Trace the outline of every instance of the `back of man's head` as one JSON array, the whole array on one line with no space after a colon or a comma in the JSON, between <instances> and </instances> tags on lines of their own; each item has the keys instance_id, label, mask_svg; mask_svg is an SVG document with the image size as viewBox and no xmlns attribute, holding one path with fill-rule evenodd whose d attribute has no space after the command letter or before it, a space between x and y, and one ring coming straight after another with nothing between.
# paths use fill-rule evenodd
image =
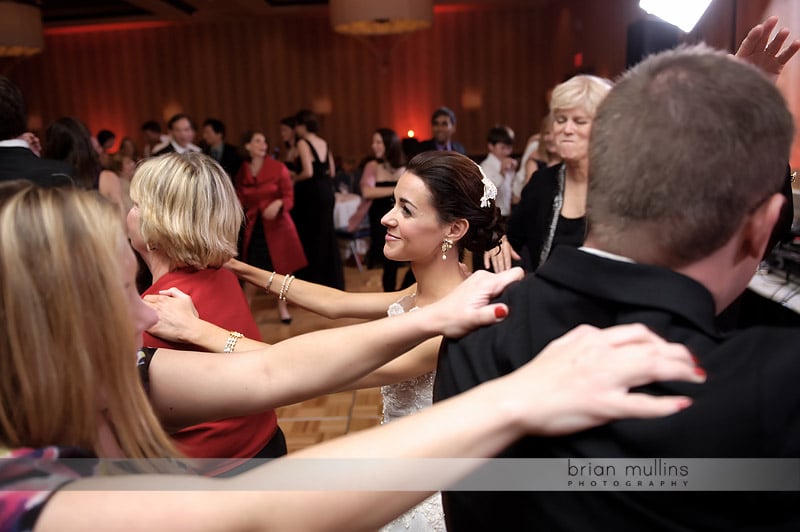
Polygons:
<instances>
[{"instance_id":1,"label":"back of man's head","mask_svg":"<svg viewBox=\"0 0 800 532\"><path fill-rule=\"evenodd\" d=\"M27 121L23 97L20 89L5 76L0 75L0 140L14 139L24 133L27 127Z\"/></svg>"},{"instance_id":2,"label":"back of man's head","mask_svg":"<svg viewBox=\"0 0 800 532\"><path fill-rule=\"evenodd\" d=\"M644 262L676 268L710 255L728 241L745 216L773 194L781 190L793 134L793 120L779 91L757 69L703 45L682 48L651 56L625 74L599 108L592 127L590 151L590 180L587 207L588 239L606 249Z\"/></svg>"}]
</instances>

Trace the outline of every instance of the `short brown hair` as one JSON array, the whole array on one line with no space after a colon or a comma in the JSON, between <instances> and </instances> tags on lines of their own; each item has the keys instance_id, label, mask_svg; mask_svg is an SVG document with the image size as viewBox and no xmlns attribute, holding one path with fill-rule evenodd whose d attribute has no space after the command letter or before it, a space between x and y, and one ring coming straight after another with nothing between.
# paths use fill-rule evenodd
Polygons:
<instances>
[{"instance_id":1,"label":"short brown hair","mask_svg":"<svg viewBox=\"0 0 800 532\"><path fill-rule=\"evenodd\" d=\"M781 188L794 130L792 118L779 91L756 68L702 45L682 48L651 56L624 75L598 109L591 135L589 167L591 172L587 202L587 228L589 237L610 250L638 260L675 268L697 261L723 246L747 214Z\"/></svg>"}]
</instances>

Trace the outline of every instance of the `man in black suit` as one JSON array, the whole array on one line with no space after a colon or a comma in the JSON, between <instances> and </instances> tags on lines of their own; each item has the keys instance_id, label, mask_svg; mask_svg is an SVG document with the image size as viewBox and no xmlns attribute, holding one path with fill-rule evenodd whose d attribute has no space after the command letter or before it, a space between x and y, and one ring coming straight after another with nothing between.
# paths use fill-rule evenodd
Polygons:
<instances>
[{"instance_id":1,"label":"man in black suit","mask_svg":"<svg viewBox=\"0 0 800 532\"><path fill-rule=\"evenodd\" d=\"M448 107L442 106L435 110L432 116L431 121L433 133L433 138L419 143L417 149L417 153L436 150L441 151L454 151L462 154L466 153L463 145L451 139L456 130L456 118L454 112Z\"/></svg>"},{"instance_id":2,"label":"man in black suit","mask_svg":"<svg viewBox=\"0 0 800 532\"><path fill-rule=\"evenodd\" d=\"M172 116L168 123L169 134L169 140L154 147L152 151L152 156L157 156L175 152L179 153L196 152L201 152L201 148L193 144L195 133L195 128L191 119L188 115L181 113Z\"/></svg>"},{"instance_id":3,"label":"man in black suit","mask_svg":"<svg viewBox=\"0 0 800 532\"><path fill-rule=\"evenodd\" d=\"M21 90L6 77L0 74L0 181L19 179L25 179L42 186L73 185L74 168L64 162L39 158L31 149L38 146L31 146L30 142L39 143L31 133L26 135L27 119Z\"/></svg>"},{"instance_id":4,"label":"man in black suit","mask_svg":"<svg viewBox=\"0 0 800 532\"><path fill-rule=\"evenodd\" d=\"M589 163L592 170L587 202L587 235L582 249L558 248L536 274L509 288L501 299L511 307L507 320L442 346L436 379L435 400L443 399L510 372L531 359L545 344L580 323L602 327L639 321L667 339L688 345L709 377L704 385L668 383L641 388L644 393L688 396L694 404L677 415L651 421L628 420L561 438L525 438L502 452L502 458L667 458L672 465L689 458L800 458L799 330L754 328L723 335L715 327L715 316L743 292L760 262L785 199L781 193L793 132L793 120L780 93L759 71L722 53L698 46L652 56L627 73L601 105L593 121ZM455 492L444 494L449 531L472 530L800 530L800 493L678 492L654 493L646 489L579 491L569 488L566 467L559 492ZM637 481L685 480L657 474ZM776 74L794 52L773 64Z\"/></svg>"},{"instance_id":5,"label":"man in black suit","mask_svg":"<svg viewBox=\"0 0 800 532\"><path fill-rule=\"evenodd\" d=\"M209 155L219 163L233 181L242 163L241 158L236 147L225 142L225 126L223 122L217 119L209 118L203 123L202 134L204 142L203 153Z\"/></svg>"}]
</instances>

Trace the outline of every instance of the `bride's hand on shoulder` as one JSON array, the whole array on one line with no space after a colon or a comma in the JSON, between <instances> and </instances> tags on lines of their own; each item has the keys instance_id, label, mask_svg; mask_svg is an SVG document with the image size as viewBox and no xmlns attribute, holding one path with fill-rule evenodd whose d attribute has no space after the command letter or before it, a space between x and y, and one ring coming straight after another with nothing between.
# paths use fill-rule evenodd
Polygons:
<instances>
[{"instance_id":1,"label":"bride's hand on shoulder","mask_svg":"<svg viewBox=\"0 0 800 532\"><path fill-rule=\"evenodd\" d=\"M438 301L423 308L428 316L436 323L440 334L450 337L459 337L478 327L491 324L501 320L507 316L509 312L508 306L502 303L489 304L491 300L496 297L511 283L522 279L524 273L521 268L513 268L504 272L495 274L482 270L473 273L449 294Z\"/></svg>"}]
</instances>

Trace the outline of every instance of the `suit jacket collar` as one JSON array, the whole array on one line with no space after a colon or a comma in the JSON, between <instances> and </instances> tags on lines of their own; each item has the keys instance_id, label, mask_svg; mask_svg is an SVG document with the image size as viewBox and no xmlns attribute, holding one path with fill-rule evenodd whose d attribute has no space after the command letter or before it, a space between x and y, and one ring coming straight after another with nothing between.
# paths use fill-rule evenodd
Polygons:
<instances>
[{"instance_id":1,"label":"suit jacket collar","mask_svg":"<svg viewBox=\"0 0 800 532\"><path fill-rule=\"evenodd\" d=\"M665 268L642 264L628 263L598 256L571 247L559 246L553 252L548 260L535 273L550 282L566 286L575 291L612 301L649 308L661 309L689 320L710 336L719 336L715 323L715 307L712 295L703 285L688 277Z\"/></svg>"}]
</instances>

